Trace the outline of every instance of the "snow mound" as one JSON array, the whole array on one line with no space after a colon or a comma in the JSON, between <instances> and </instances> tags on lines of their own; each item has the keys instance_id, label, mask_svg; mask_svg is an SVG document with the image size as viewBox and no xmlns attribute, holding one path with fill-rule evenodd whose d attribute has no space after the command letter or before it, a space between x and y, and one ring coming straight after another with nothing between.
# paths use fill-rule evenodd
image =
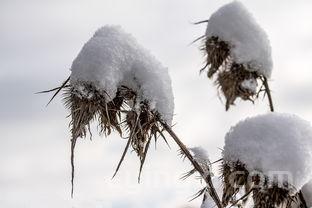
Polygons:
<instances>
[{"instance_id":1,"label":"snow mound","mask_svg":"<svg viewBox=\"0 0 312 208\"><path fill-rule=\"evenodd\" d=\"M312 179L312 128L310 123L294 115L277 113L271 113L250 118L240 122L229 131L225 137L224 156L224 161L230 164L239 161L244 164L246 168L250 173L256 170L261 172L265 175L272 181L278 182L278 184L283 184L287 178L289 184L293 185L299 191L306 183ZM282 177L286 174L288 178ZM279 176L276 180L276 174Z\"/></svg>"},{"instance_id":2,"label":"snow mound","mask_svg":"<svg viewBox=\"0 0 312 208\"><path fill-rule=\"evenodd\" d=\"M241 85L242 88L247 90L255 94L257 93L257 89L258 85L257 80L253 78L249 78L251 79L247 79L242 82Z\"/></svg>"},{"instance_id":3,"label":"snow mound","mask_svg":"<svg viewBox=\"0 0 312 208\"><path fill-rule=\"evenodd\" d=\"M139 99L149 101L151 110L156 109L167 123L171 123L174 107L173 94L171 86L171 81L167 69L150 54L150 52L140 46L135 39L129 34L124 32L120 26L104 26L96 31L92 38L85 44L75 60L73 61L71 69L71 77L70 81L73 86L77 86L77 89L82 88L78 86L83 82L91 84L100 92L107 96L108 102L115 97L118 87L124 85L137 92Z\"/></svg>"},{"instance_id":4,"label":"snow mound","mask_svg":"<svg viewBox=\"0 0 312 208\"><path fill-rule=\"evenodd\" d=\"M304 185L302 189L302 192L305 200L308 207L312 207L312 179L311 181Z\"/></svg>"},{"instance_id":5,"label":"snow mound","mask_svg":"<svg viewBox=\"0 0 312 208\"><path fill-rule=\"evenodd\" d=\"M256 71L260 74L269 78L271 75L273 63L272 62L270 42L265 32L258 24L253 17L247 10L241 2L237 1L233 1L233 2L225 5L210 16L206 32L206 37L218 37L230 45L230 54L236 63L248 65L247 70Z\"/></svg>"}]
</instances>

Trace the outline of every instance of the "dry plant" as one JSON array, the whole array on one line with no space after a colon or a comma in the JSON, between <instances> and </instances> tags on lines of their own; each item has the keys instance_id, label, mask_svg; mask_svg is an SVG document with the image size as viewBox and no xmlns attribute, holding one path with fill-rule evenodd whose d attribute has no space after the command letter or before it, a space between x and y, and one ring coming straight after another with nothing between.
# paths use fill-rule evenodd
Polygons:
<instances>
[{"instance_id":1,"label":"dry plant","mask_svg":"<svg viewBox=\"0 0 312 208\"><path fill-rule=\"evenodd\" d=\"M42 93L55 92L50 100L48 104L54 99L57 94L63 91L63 98L66 106L70 111L71 144L71 160L72 174L71 181L72 187L71 194L73 198L75 169L74 162L74 153L76 142L79 137L85 138L88 132L92 136L90 125L92 121L97 121L102 133L106 136L110 135L112 131L116 131L122 136L126 135L128 140L114 174L113 177L117 174L130 146L137 154L140 160L140 164L138 181L140 181L140 177L142 170L151 141L154 137L155 143L160 135L168 145L167 139L164 134L164 130L172 137L185 157L189 159L194 168L191 173L198 172L207 185L207 189L211 197L216 201L218 208L222 207L221 202L214 187L212 182L209 168L204 168L195 159L188 149L182 142L167 123L163 121L158 113L149 109L149 104L146 100L138 102L136 92L125 86L118 88L116 95L111 101L107 101L107 94L98 90L89 83L79 83L79 85L71 85L69 77L61 86L50 90L39 92Z\"/></svg>"},{"instance_id":2,"label":"dry plant","mask_svg":"<svg viewBox=\"0 0 312 208\"><path fill-rule=\"evenodd\" d=\"M264 178L257 174L251 175L242 163L238 161L231 164L224 162L221 158L222 163L221 168L223 187L223 192L222 199L220 199L212 181L212 171L209 164L202 164L196 160L189 150L173 130L171 126L163 120L158 112L150 109L150 106L147 100L139 99L137 93L132 89L126 86L120 86L114 98L109 98L108 94L95 88L92 84L84 82L77 84L71 84L69 77L61 86L40 93L55 92L49 103L54 99L56 95L62 91L65 105L70 111L71 146L72 186L71 193L73 197L74 185L74 152L77 139L86 137L88 133L91 135L90 125L93 121L97 122L100 128L100 133L108 136L114 131L118 132L121 137L125 137L128 140L114 174L113 178L117 173L130 147L135 151L140 161L139 175L138 179L140 182L140 177L142 170L151 141L161 137L168 145L165 133L169 134L174 141L179 147L182 155L189 160L193 167L193 169L184 175L183 179L198 172L201 178L205 183L205 187L196 194L196 198L204 193L204 199L209 195L215 203L218 208L237 206L241 202L243 206L249 197L253 198L255 208L268 208L283 207L288 208L295 207L306 208L307 206L301 192L294 190L289 184L285 184L285 187L281 187L269 181L267 177ZM226 99L226 109L227 111L237 98L253 101L258 98L260 93L264 92L268 97L270 109L273 113L274 108L269 86L266 77L255 72L250 65L246 64L236 63L230 53L231 45L217 37L208 37L204 36L197 39L205 41L202 49L206 56L206 64L200 71L207 70L207 76L215 81L216 84ZM261 81L262 85L255 91L242 87L243 82L247 80ZM207 23L208 19L197 23L195 24ZM239 197L238 193L243 191L244 195Z\"/></svg>"},{"instance_id":3,"label":"dry plant","mask_svg":"<svg viewBox=\"0 0 312 208\"><path fill-rule=\"evenodd\" d=\"M108 136L114 131L118 132L121 137L126 137L128 140L124 151L115 171L114 176L116 175L123 161L130 146L131 146L138 156L140 160L140 168L138 181L140 180L140 176L150 144L152 139L156 140L160 136L168 143L164 135L159 114L149 108L149 104L147 100L140 101L137 97L136 92L125 86L119 87L117 91L116 96L108 101L106 93L98 90L91 84L82 82L77 85L70 84L70 78L68 78L61 86L50 90L39 92L44 93L56 91L52 97L49 103L54 99L57 94L63 91L63 97L65 105L70 110L71 146L71 155L72 177L71 181L72 185L72 193L73 195L74 175L75 168L74 163L74 152L77 139L86 137L88 132L92 136L90 125L92 121L97 121L101 134Z\"/></svg>"},{"instance_id":4,"label":"dry plant","mask_svg":"<svg viewBox=\"0 0 312 208\"><path fill-rule=\"evenodd\" d=\"M234 103L237 98L241 98L243 100L248 100L254 103L255 99L258 98L260 93L263 92L268 96L270 108L271 111L274 111L273 103L268 82L266 77L258 73L254 70L250 64L246 64L236 63L231 55L230 51L232 46L227 42L222 40L218 37L215 36L211 37L202 36L194 41L200 40L204 43L201 49L204 53L205 57L205 66L199 71L202 72L207 69L207 74L208 78L215 80L215 83L222 93L226 100L225 107L227 111ZM263 84L255 91L244 87L242 82L250 80L256 83L259 81ZM209 22L206 20L194 24L199 24Z\"/></svg>"},{"instance_id":5,"label":"dry plant","mask_svg":"<svg viewBox=\"0 0 312 208\"><path fill-rule=\"evenodd\" d=\"M222 178L223 186L223 190L222 203L223 207L231 206L231 207L236 205L240 202L245 205L249 197L252 197L254 205L252 206L255 208L274 208L278 207L287 208L307 208L306 203L302 195L301 191L298 191L290 184L286 182L283 184L279 184L275 181L270 181L269 178L258 171L251 173L245 168L245 165L238 161L234 163L228 163L223 161L221 167ZM238 197L238 193L244 192L243 196Z\"/></svg>"}]
</instances>

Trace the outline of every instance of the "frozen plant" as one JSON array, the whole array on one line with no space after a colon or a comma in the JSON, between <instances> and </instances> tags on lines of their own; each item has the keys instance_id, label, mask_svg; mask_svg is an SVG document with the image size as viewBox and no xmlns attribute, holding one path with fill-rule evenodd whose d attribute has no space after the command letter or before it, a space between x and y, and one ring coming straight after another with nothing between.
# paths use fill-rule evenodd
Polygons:
<instances>
[{"instance_id":1,"label":"frozen plant","mask_svg":"<svg viewBox=\"0 0 312 208\"><path fill-rule=\"evenodd\" d=\"M140 160L139 178L152 139L156 140L160 136L167 142L164 133L168 133L179 147L182 156L188 159L193 167L191 171L187 172L182 178L186 178L197 173L200 179L205 182L204 188L197 192L195 197L204 196L201 208L214 207L220 208L233 207L275 208L306 208L311 205L312 157L312 129L310 124L297 116L288 114L270 113L246 119L240 122L227 133L222 158L214 162L210 162L206 151L200 147L187 148L171 128L174 106L171 82L167 68L163 67L148 51L141 47L131 35L126 33L118 26L106 26L99 29L84 46L72 64L70 77L59 87L44 92L56 91L51 100L62 90L66 107L70 110L72 180L73 186L74 172L74 151L76 142L79 137L86 137L87 133L91 134L90 125L91 121L97 121L101 131L106 137L115 131L128 140L114 175L116 174L130 147L136 152ZM268 82L272 72L271 46L265 32L256 22L252 16L240 2L235 1L222 7L212 15L209 20L200 22L209 22L203 38L207 64L202 70L208 68L207 73L209 78L214 78L226 99L226 111L233 104L237 98L254 101L263 90L268 97L271 112L274 108ZM212 165L222 161L221 168L222 179L213 176Z\"/></svg>"},{"instance_id":2,"label":"frozen plant","mask_svg":"<svg viewBox=\"0 0 312 208\"><path fill-rule=\"evenodd\" d=\"M130 145L139 157L141 162L140 171L141 172L150 143L153 138L156 141L159 135L165 139L162 133L162 129L160 121L170 125L172 120L174 105L170 78L168 74L168 70L151 55L146 49L142 48L132 36L124 31L118 26L105 26L96 31L92 38L85 44L72 65L70 77L58 88L52 89L57 91L53 97L62 89L64 93L65 106L70 110L71 122L70 122L72 138L72 183L74 176L74 151L77 138L82 137L86 137L88 130L92 136L90 129L90 124L93 120L97 120L102 133L108 135L114 130L118 132L121 136L126 136L128 141L121 159L117 167L115 174L117 173L121 164Z\"/></svg>"},{"instance_id":3,"label":"frozen plant","mask_svg":"<svg viewBox=\"0 0 312 208\"><path fill-rule=\"evenodd\" d=\"M59 87L44 92L56 91L50 101L62 90L66 106L70 111L71 120L70 124L72 137L71 142L72 188L72 194L73 196L74 174L74 151L77 139L80 137L86 137L88 132L92 135L90 128L90 124L93 120L98 121L101 132L108 136L113 130L117 131L120 135L128 139L127 143L121 158L117 166L114 177L118 171L130 146L132 147L139 157L140 161L139 179L152 138L156 141L160 135L167 142L163 132L164 130L172 136L180 148L183 155L190 160L194 168L193 173L198 172L207 184L208 188L212 184L208 165L197 159L194 159L191 153L171 129L171 125L174 107L171 83L167 68L163 67L146 49L142 48L132 36L126 33L118 26L106 26L99 29L93 36L84 46L72 64L70 77ZM211 193L216 196L213 188Z\"/></svg>"},{"instance_id":4,"label":"frozen plant","mask_svg":"<svg viewBox=\"0 0 312 208\"><path fill-rule=\"evenodd\" d=\"M207 73L209 78L217 77L215 82L222 92L226 99L226 111L232 105L238 97L244 100L249 100L253 102L258 96L260 91L266 91L269 97L271 109L273 112L273 106L267 79L271 77L272 68L271 46L265 31L258 25L254 18L247 10L242 3L238 1L234 1L217 10L207 21L202 21L199 23L208 22L208 24L205 35L200 38L204 40L204 45L201 49L205 52L206 58L206 64L202 70L208 68ZM259 81L264 85L259 88L257 82Z\"/></svg>"},{"instance_id":5,"label":"frozen plant","mask_svg":"<svg viewBox=\"0 0 312 208\"><path fill-rule=\"evenodd\" d=\"M222 200L224 207L232 200L241 188L245 188L246 193L252 193L253 200L256 207L276 207L280 206L291 207L292 201L300 201L300 191L304 185L312 179L312 156L311 152L312 148L312 128L310 123L294 115L277 113L270 113L246 119L240 122L232 128L227 134L225 138L225 144L223 154L223 165L222 173L224 180L224 187Z\"/></svg>"}]
</instances>

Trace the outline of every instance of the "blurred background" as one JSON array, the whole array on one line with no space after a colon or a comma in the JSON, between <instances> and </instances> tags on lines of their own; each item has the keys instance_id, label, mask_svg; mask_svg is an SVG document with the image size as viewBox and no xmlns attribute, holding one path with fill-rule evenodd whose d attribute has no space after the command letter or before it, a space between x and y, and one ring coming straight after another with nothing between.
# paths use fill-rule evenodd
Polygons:
<instances>
[{"instance_id":1,"label":"blurred background","mask_svg":"<svg viewBox=\"0 0 312 208\"><path fill-rule=\"evenodd\" d=\"M69 76L71 64L83 45L99 27L108 24L116 24L120 25L169 68L175 97L175 131L188 146L202 146L209 153L211 161L219 159L226 132L238 121L246 117L267 112L269 108L266 99L260 99L254 104L237 101L237 105L226 112L223 103L219 100L216 88L211 81L206 78L205 74L199 75L199 70L204 64L203 54L199 51L200 43L190 44L194 40L205 33L206 24L194 26L193 22L207 19L216 9L230 1L224 0L87 0L0 0L0 198L0 207L11 208L29 207L64 208L72 207L79 208L133 208L183 208L200 207L201 199L188 202L203 185L193 177L183 182L179 179L183 173L191 169L190 164L177 156L179 150L171 140L171 150L161 140L157 145L157 150L150 150L143 172L141 185L137 183L139 163L135 153L129 154L115 179L111 179L126 142L115 135L105 138L94 135L93 141L80 139L76 149L76 166L75 195L74 199L70 199L70 155L68 119L68 112L62 105L61 97L57 97L47 108L46 104L51 96L47 94L35 95L35 92L56 87ZM243 0L243 2L267 33L272 45L274 65L272 78L270 83L276 111L296 114L312 122L312 24L312 0L290 0L286 2L281 0ZM218 173L218 164L214 171Z\"/></svg>"}]
</instances>

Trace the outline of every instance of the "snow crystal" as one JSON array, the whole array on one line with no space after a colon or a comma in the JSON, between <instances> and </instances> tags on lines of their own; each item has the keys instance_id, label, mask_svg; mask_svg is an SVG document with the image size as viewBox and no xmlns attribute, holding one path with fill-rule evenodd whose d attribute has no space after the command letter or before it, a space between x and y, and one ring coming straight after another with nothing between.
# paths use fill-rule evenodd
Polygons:
<instances>
[{"instance_id":1,"label":"snow crystal","mask_svg":"<svg viewBox=\"0 0 312 208\"><path fill-rule=\"evenodd\" d=\"M250 79L244 80L241 84L241 86L242 88L247 90L253 93L256 93L257 91L258 84L256 79L252 78Z\"/></svg>"},{"instance_id":2,"label":"snow crystal","mask_svg":"<svg viewBox=\"0 0 312 208\"><path fill-rule=\"evenodd\" d=\"M141 47L131 35L126 33L118 26L104 26L97 31L89 41L85 44L75 60L73 62L71 69L71 85L78 86L82 83L90 83L99 91L106 95L109 101L115 97L118 87L125 85L138 93L138 99L144 100L148 100L152 109L156 109L161 115L166 122L171 123L174 108L172 88L171 87L171 80L169 76L167 68L163 67L148 51Z\"/></svg>"},{"instance_id":3,"label":"snow crystal","mask_svg":"<svg viewBox=\"0 0 312 208\"><path fill-rule=\"evenodd\" d=\"M218 37L229 44L231 48L230 53L235 62L248 65L247 70L256 71L260 74L269 78L271 74L272 68L271 46L265 31L259 26L252 15L247 10L242 3L238 1L234 1L231 3L227 4L212 14L209 20L206 32L206 37Z\"/></svg>"},{"instance_id":4,"label":"snow crystal","mask_svg":"<svg viewBox=\"0 0 312 208\"><path fill-rule=\"evenodd\" d=\"M229 163L235 162L239 161L244 164L249 172L260 171L272 181L278 182L278 184L282 184L288 178L288 183L292 185L298 190L305 184L312 179L312 128L310 123L294 115L275 113L270 113L263 115L252 117L240 122L229 131L225 137L224 156L224 160ZM279 177L276 179L277 174Z\"/></svg>"},{"instance_id":5,"label":"snow crystal","mask_svg":"<svg viewBox=\"0 0 312 208\"><path fill-rule=\"evenodd\" d=\"M308 207L312 207L312 179L311 181L304 185L302 189L302 192L305 200Z\"/></svg>"}]
</instances>

